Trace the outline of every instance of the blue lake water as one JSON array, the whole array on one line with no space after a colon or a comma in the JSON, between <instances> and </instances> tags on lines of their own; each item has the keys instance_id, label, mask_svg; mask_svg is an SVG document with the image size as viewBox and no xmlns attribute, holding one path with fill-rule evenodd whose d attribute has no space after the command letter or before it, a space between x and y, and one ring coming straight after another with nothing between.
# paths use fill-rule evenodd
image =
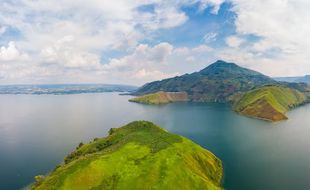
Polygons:
<instances>
[{"instance_id":1,"label":"blue lake water","mask_svg":"<svg viewBox=\"0 0 310 190\"><path fill-rule=\"evenodd\" d=\"M23 188L33 181L35 175L47 173L63 160L64 156L73 150L81 140L85 143L96 137L105 136L111 127L118 127L134 120L150 120L174 133L181 134L211 151L222 160L224 167L224 173L223 186L228 190L310 190L310 105L301 107L290 112L288 121L276 123L270 123L241 116L231 111L228 105L220 104L186 103L177 103L160 106L151 106L127 102L130 96L120 96L115 93L102 93L100 94L53 95L0 95L0 190L11 190Z\"/></svg>"}]
</instances>

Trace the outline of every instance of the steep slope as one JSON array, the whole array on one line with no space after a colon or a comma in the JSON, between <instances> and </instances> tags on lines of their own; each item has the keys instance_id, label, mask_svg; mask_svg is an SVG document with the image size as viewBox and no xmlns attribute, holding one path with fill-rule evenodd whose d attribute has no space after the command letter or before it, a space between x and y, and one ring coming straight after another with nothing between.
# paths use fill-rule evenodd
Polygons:
<instances>
[{"instance_id":1,"label":"steep slope","mask_svg":"<svg viewBox=\"0 0 310 190\"><path fill-rule=\"evenodd\" d=\"M161 92L153 93L137 97L129 100L129 101L134 102L146 104L165 104L173 102L187 101L188 99L187 93L185 92L167 92L159 91Z\"/></svg>"},{"instance_id":2,"label":"steep slope","mask_svg":"<svg viewBox=\"0 0 310 190\"><path fill-rule=\"evenodd\" d=\"M233 107L235 111L247 116L258 118L271 121L278 121L287 119L285 113L291 109L306 102L308 98L302 93L300 91L282 86L265 86L250 91L244 94L238 102L237 100Z\"/></svg>"},{"instance_id":3,"label":"steep slope","mask_svg":"<svg viewBox=\"0 0 310 190\"><path fill-rule=\"evenodd\" d=\"M264 85L269 84L276 84L276 81L258 72L243 68L233 63L229 63L222 61L217 61L210 65L201 71L172 78L166 79L161 81L157 81L146 84L133 93L135 95L143 95L160 91L171 92L186 92L190 100L194 101L217 102L227 102L231 100L231 96L238 92L244 92L249 90L255 87Z\"/></svg>"},{"instance_id":4,"label":"steep slope","mask_svg":"<svg viewBox=\"0 0 310 190\"><path fill-rule=\"evenodd\" d=\"M203 189L214 190L221 189L220 185L222 176L222 168L221 161L208 151L187 139L178 135L171 134L150 122L144 121L136 121L117 129L111 129L109 135L105 138L96 139L88 144L80 144L75 151L68 155L65 160L65 164L58 167L46 177L42 176L36 176L36 183L31 187L36 190L59 189L107 189L120 190L159 189L182 189Z\"/></svg>"}]
</instances>

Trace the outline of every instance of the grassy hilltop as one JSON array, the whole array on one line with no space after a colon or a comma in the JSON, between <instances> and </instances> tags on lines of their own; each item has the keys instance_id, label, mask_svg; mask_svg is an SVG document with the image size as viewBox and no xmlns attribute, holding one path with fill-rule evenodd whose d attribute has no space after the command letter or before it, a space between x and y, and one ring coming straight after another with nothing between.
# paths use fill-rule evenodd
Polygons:
<instances>
[{"instance_id":1,"label":"grassy hilltop","mask_svg":"<svg viewBox=\"0 0 310 190\"><path fill-rule=\"evenodd\" d=\"M233 109L238 112L244 115L258 118L271 121L277 121L287 119L285 113L291 109L304 103L307 101L307 97L299 91L294 89L281 86L263 86L265 87L258 88L250 91L244 94L240 100L235 103Z\"/></svg>"},{"instance_id":2,"label":"grassy hilltop","mask_svg":"<svg viewBox=\"0 0 310 190\"><path fill-rule=\"evenodd\" d=\"M104 138L96 139L88 144L80 144L75 151L68 155L65 159L65 163L46 176L37 176L36 181L32 188L36 190L63 189L73 189L77 190L90 189L117 189L121 190L158 189L178 189L198 189L216 190L221 189L222 169L221 161L208 151L187 139L178 135L171 134L150 122L144 121L136 121L116 129L111 129L108 136Z\"/></svg>"}]
</instances>

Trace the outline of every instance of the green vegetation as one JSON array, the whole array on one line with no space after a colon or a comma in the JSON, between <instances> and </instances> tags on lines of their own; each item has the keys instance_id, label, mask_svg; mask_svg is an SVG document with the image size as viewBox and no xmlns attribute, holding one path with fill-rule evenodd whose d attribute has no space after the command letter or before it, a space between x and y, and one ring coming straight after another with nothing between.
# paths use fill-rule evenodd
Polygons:
<instances>
[{"instance_id":1,"label":"green vegetation","mask_svg":"<svg viewBox=\"0 0 310 190\"><path fill-rule=\"evenodd\" d=\"M303 93L297 90L291 88L280 86L265 86L250 91L244 94L234 105L234 110L244 115L258 118L271 121L277 121L287 119L285 113L291 109L306 102L307 98Z\"/></svg>"},{"instance_id":2,"label":"green vegetation","mask_svg":"<svg viewBox=\"0 0 310 190\"><path fill-rule=\"evenodd\" d=\"M187 94L184 92L164 92L160 91L160 92L153 93L137 97L129 100L129 101L134 102L146 104L165 104L173 102L183 101L187 101L188 99Z\"/></svg>"},{"instance_id":3,"label":"green vegetation","mask_svg":"<svg viewBox=\"0 0 310 190\"><path fill-rule=\"evenodd\" d=\"M124 189L128 190L151 189L203 189L214 190L221 189L222 169L221 161L208 151L187 139L178 135L171 134L150 122L144 121L137 121L128 124L120 128L110 130L109 135L105 138L97 138L87 144L80 144L75 151L66 157L64 164L56 168L52 173L47 176L40 176L36 177L36 181L32 188L37 190L62 189L73 189L77 190L88 189Z\"/></svg>"},{"instance_id":4,"label":"green vegetation","mask_svg":"<svg viewBox=\"0 0 310 190\"><path fill-rule=\"evenodd\" d=\"M233 95L238 92L245 92L255 87L261 86L269 84L277 84L278 82L260 73L239 66L233 63L229 63L222 61L217 61L204 69L198 72L193 73L162 80L163 81L157 81L146 84L133 93L135 95L142 95L154 93L161 91L170 92L187 92L189 100L193 101L206 102L230 102Z\"/></svg>"}]
</instances>

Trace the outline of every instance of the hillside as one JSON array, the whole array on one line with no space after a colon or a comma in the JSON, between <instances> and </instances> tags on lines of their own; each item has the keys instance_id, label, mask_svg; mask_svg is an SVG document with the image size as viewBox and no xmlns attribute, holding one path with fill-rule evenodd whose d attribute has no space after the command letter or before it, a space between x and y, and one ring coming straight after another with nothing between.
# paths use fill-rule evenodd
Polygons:
<instances>
[{"instance_id":1,"label":"hillside","mask_svg":"<svg viewBox=\"0 0 310 190\"><path fill-rule=\"evenodd\" d=\"M129 101L134 102L146 104L165 104L173 102L187 101L188 99L187 93L185 92L166 92L160 91L160 92L143 95L129 100Z\"/></svg>"},{"instance_id":2,"label":"hillside","mask_svg":"<svg viewBox=\"0 0 310 190\"><path fill-rule=\"evenodd\" d=\"M253 88L258 86L262 86L268 84L276 84L276 81L260 73L239 66L233 63L228 63L224 61L217 61L204 69L198 72L193 73L153 82L146 84L133 93L133 95L142 95L159 92L159 91L172 92L185 92L188 94L188 98L193 101L214 102L226 102L231 101L231 96L238 92L245 92Z\"/></svg>"},{"instance_id":3,"label":"hillside","mask_svg":"<svg viewBox=\"0 0 310 190\"><path fill-rule=\"evenodd\" d=\"M37 176L36 181L32 188L37 190L58 189L117 189L121 190L125 189L129 190L150 189L182 189L205 189L214 190L221 189L222 169L221 161L208 151L187 139L178 135L171 134L150 122L144 121L136 121L116 129L111 129L107 137L94 140L88 144L81 144L70 154L65 159L65 163L57 167L48 176Z\"/></svg>"},{"instance_id":4,"label":"hillside","mask_svg":"<svg viewBox=\"0 0 310 190\"><path fill-rule=\"evenodd\" d=\"M233 107L235 111L247 116L253 117L270 121L278 121L287 119L285 113L291 109L304 103L307 101L307 97L299 91L294 89L281 86L265 86L250 91L244 94L239 101L236 101Z\"/></svg>"}]
</instances>

